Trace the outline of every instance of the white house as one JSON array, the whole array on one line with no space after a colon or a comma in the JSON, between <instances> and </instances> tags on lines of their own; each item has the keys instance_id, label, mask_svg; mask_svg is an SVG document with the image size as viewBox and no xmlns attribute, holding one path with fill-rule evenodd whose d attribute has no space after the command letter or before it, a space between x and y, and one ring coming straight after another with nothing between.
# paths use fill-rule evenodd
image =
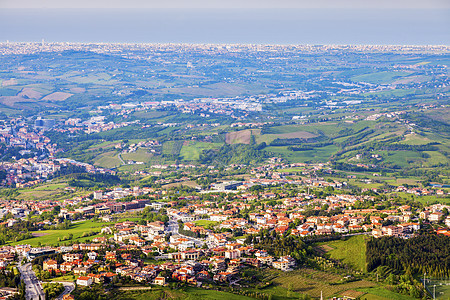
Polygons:
<instances>
[{"instance_id":1,"label":"white house","mask_svg":"<svg viewBox=\"0 0 450 300\"><path fill-rule=\"evenodd\" d=\"M92 278L85 276L81 276L79 277L78 277L77 281L77 285L84 286L90 286L92 283Z\"/></svg>"}]
</instances>

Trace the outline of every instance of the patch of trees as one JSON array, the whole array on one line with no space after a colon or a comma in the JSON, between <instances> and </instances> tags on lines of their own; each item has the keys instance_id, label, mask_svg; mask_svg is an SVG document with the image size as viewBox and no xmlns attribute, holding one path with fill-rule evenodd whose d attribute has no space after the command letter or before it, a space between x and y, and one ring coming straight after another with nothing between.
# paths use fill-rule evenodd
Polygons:
<instances>
[{"instance_id":1,"label":"patch of trees","mask_svg":"<svg viewBox=\"0 0 450 300\"><path fill-rule=\"evenodd\" d=\"M347 171L360 172L368 171L375 172L379 172L381 168L377 167L369 167L369 168L357 166L358 165L344 163L340 162L334 162L333 164L333 168L337 170Z\"/></svg>"},{"instance_id":2,"label":"patch of trees","mask_svg":"<svg viewBox=\"0 0 450 300\"><path fill-rule=\"evenodd\" d=\"M438 145L440 143L435 142L422 145L397 144L388 143L383 141L384 142L379 142L368 145L360 148L363 148L369 150L377 150L398 151L436 151L440 150L434 145Z\"/></svg>"},{"instance_id":3,"label":"patch of trees","mask_svg":"<svg viewBox=\"0 0 450 300\"><path fill-rule=\"evenodd\" d=\"M316 148L318 148L328 146L334 144L330 142L325 142L323 143L319 143L304 145L290 146L289 145L288 150L293 151L304 151L313 150Z\"/></svg>"},{"instance_id":4,"label":"patch of trees","mask_svg":"<svg viewBox=\"0 0 450 300\"><path fill-rule=\"evenodd\" d=\"M43 289L45 294L45 299L53 299L57 297L63 292L65 288L64 288L63 284L59 283L47 283L43 285Z\"/></svg>"},{"instance_id":5,"label":"patch of trees","mask_svg":"<svg viewBox=\"0 0 450 300\"><path fill-rule=\"evenodd\" d=\"M247 235L245 242L247 244L253 244L256 249L261 249L265 250L270 254L276 256L281 256L290 255L299 262L304 261L307 255L306 246L304 242L300 240L296 239L291 235L283 236L285 235L280 235L275 231L262 230L258 235Z\"/></svg>"},{"instance_id":6,"label":"patch of trees","mask_svg":"<svg viewBox=\"0 0 450 300\"><path fill-rule=\"evenodd\" d=\"M376 131L372 129L366 130L365 129L369 127L367 127L363 129L365 130L355 135L350 137L344 141L338 144L344 148L348 146L352 146L360 142L364 139L371 134L372 134Z\"/></svg>"},{"instance_id":7,"label":"patch of trees","mask_svg":"<svg viewBox=\"0 0 450 300\"><path fill-rule=\"evenodd\" d=\"M0 225L0 245L2 245L9 241L20 241L26 239L32 238L32 234L28 231L36 230L32 222L26 221L19 221L12 226L8 227L4 225ZM13 216L6 215L6 219Z\"/></svg>"},{"instance_id":8,"label":"patch of trees","mask_svg":"<svg viewBox=\"0 0 450 300\"><path fill-rule=\"evenodd\" d=\"M408 239L404 239L393 237L385 237L377 239L372 239L367 242L366 256L368 271L372 271L381 266L387 266L404 274L408 270L413 274L422 274L426 273L430 276L438 278L448 278L450 275L450 237L439 235L423 235Z\"/></svg>"},{"instance_id":9,"label":"patch of trees","mask_svg":"<svg viewBox=\"0 0 450 300\"><path fill-rule=\"evenodd\" d=\"M450 131L450 125L447 123L440 121L434 119L430 117L423 114L415 113L408 113L405 115L405 119L407 119L413 123L414 123L420 127L425 128L429 128L448 135Z\"/></svg>"},{"instance_id":10,"label":"patch of trees","mask_svg":"<svg viewBox=\"0 0 450 300\"><path fill-rule=\"evenodd\" d=\"M0 287L10 287L15 288L19 287L19 286L21 282L20 278L20 274L14 275L14 272L4 270L0 270Z\"/></svg>"},{"instance_id":11,"label":"patch of trees","mask_svg":"<svg viewBox=\"0 0 450 300\"><path fill-rule=\"evenodd\" d=\"M18 189L1 189L0 192L0 197L10 198L18 196L20 193L16 190Z\"/></svg>"},{"instance_id":12,"label":"patch of trees","mask_svg":"<svg viewBox=\"0 0 450 300\"><path fill-rule=\"evenodd\" d=\"M86 171L87 170L83 167L70 164L66 165L61 166L60 170L54 173L54 177L58 177L76 173L85 173Z\"/></svg>"},{"instance_id":13,"label":"patch of trees","mask_svg":"<svg viewBox=\"0 0 450 300\"><path fill-rule=\"evenodd\" d=\"M301 138L276 138L276 139L271 142L270 141L270 146L287 146L296 145L304 143L312 142L316 140L314 137L313 139L307 138L305 139Z\"/></svg>"},{"instance_id":14,"label":"patch of trees","mask_svg":"<svg viewBox=\"0 0 450 300\"><path fill-rule=\"evenodd\" d=\"M121 183L121 179L117 176L108 174L99 174L79 173L67 175L67 178L70 178L69 182L68 182L70 186L81 187L86 187L86 185L90 186L99 185L115 185ZM87 183L84 181L88 181Z\"/></svg>"},{"instance_id":15,"label":"patch of trees","mask_svg":"<svg viewBox=\"0 0 450 300\"><path fill-rule=\"evenodd\" d=\"M143 225L144 225L148 222L160 221L165 223L166 224L168 223L169 219L165 210L161 210L158 212L152 212L150 208L151 207L146 207L142 212L142 219L138 222Z\"/></svg>"},{"instance_id":16,"label":"patch of trees","mask_svg":"<svg viewBox=\"0 0 450 300\"><path fill-rule=\"evenodd\" d=\"M258 150L258 146L254 145L246 145L242 144L232 145L224 144L220 149L216 149L204 150L201 154L199 159L202 164L222 165L237 164L242 164L246 165L253 164L261 162L268 157L267 153L262 150Z\"/></svg>"}]
</instances>

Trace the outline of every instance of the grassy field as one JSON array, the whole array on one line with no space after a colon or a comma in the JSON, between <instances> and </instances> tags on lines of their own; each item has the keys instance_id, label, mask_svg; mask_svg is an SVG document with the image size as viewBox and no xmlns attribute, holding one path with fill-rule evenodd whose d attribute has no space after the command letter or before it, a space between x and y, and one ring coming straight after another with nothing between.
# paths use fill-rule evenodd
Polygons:
<instances>
[{"instance_id":1,"label":"grassy field","mask_svg":"<svg viewBox=\"0 0 450 300\"><path fill-rule=\"evenodd\" d=\"M427 143L433 142L433 141L425 137L415 134L408 134L404 136L404 140L400 142L401 144L418 145L429 144Z\"/></svg>"},{"instance_id":2,"label":"grassy field","mask_svg":"<svg viewBox=\"0 0 450 300\"><path fill-rule=\"evenodd\" d=\"M177 182L169 184L163 185L162 188L167 189L169 189L175 187L188 186L186 187L197 188L199 185L194 181L184 181L182 182Z\"/></svg>"},{"instance_id":3,"label":"grassy field","mask_svg":"<svg viewBox=\"0 0 450 300\"><path fill-rule=\"evenodd\" d=\"M70 229L64 230L47 230L32 232L35 234L40 235L33 238L12 243L10 245L25 244L29 244L32 246L37 246L39 242L43 245L51 245L62 244L66 242L78 240L80 242L93 238L101 235L96 235L88 237L81 237L83 233L92 231L96 231L100 232L101 228L114 224L110 223L91 221L83 221L76 223L72 224ZM72 240L63 241L59 242L58 238L68 237L70 234L74 234Z\"/></svg>"},{"instance_id":4,"label":"grassy field","mask_svg":"<svg viewBox=\"0 0 450 300\"><path fill-rule=\"evenodd\" d=\"M325 245L334 249L327 251L327 254L330 258L339 260L348 265L359 271L366 272L366 252L365 235L357 235L350 238L346 240L341 240L322 243L320 245Z\"/></svg>"},{"instance_id":5,"label":"grassy field","mask_svg":"<svg viewBox=\"0 0 450 300\"><path fill-rule=\"evenodd\" d=\"M415 299L415 298L393 292L385 288L381 287L374 287L370 288L360 288L356 290L367 293L363 297L362 295L361 300L376 300L380 299L399 300L410 300Z\"/></svg>"},{"instance_id":6,"label":"grassy field","mask_svg":"<svg viewBox=\"0 0 450 300\"><path fill-rule=\"evenodd\" d=\"M380 72L368 74L359 75L351 77L352 82L353 81L360 82L367 82L371 83L376 84L390 83L396 79L407 76L408 76L413 73L411 72L404 72L390 71L386 71L384 72Z\"/></svg>"},{"instance_id":7,"label":"grassy field","mask_svg":"<svg viewBox=\"0 0 450 300\"><path fill-rule=\"evenodd\" d=\"M413 198L413 199L422 203L426 205L429 205L433 203L450 204L450 197L444 197L435 195L425 196L415 196L415 195L403 192L398 192L394 194L396 194L401 197L406 199L410 199Z\"/></svg>"},{"instance_id":8,"label":"grassy field","mask_svg":"<svg viewBox=\"0 0 450 300\"><path fill-rule=\"evenodd\" d=\"M345 291L352 290L363 287L372 287L376 285L371 282L363 280L348 283L330 284L339 282L343 278L341 275L310 269L301 269L290 272L283 272L275 270L266 269L260 271L267 277L260 280L263 282L267 282L271 281L273 284L266 288L261 289L257 291L267 294L271 294L274 299L297 299L302 295L306 294L316 298L320 297L322 291L324 298L327 298L338 295Z\"/></svg>"},{"instance_id":9,"label":"grassy field","mask_svg":"<svg viewBox=\"0 0 450 300\"><path fill-rule=\"evenodd\" d=\"M136 152L121 154L122 158L125 162L128 161L134 161L147 163L153 155L145 150L143 149L138 149Z\"/></svg>"},{"instance_id":10,"label":"grassy field","mask_svg":"<svg viewBox=\"0 0 450 300\"><path fill-rule=\"evenodd\" d=\"M250 144L252 134L252 130L248 129L249 130L245 130L230 132L226 134L226 143L229 144Z\"/></svg>"},{"instance_id":11,"label":"grassy field","mask_svg":"<svg viewBox=\"0 0 450 300\"><path fill-rule=\"evenodd\" d=\"M198 226L204 226L213 225L213 226L217 224L218 223L217 221L205 220L198 220L193 223L197 225Z\"/></svg>"},{"instance_id":12,"label":"grassy field","mask_svg":"<svg viewBox=\"0 0 450 300\"><path fill-rule=\"evenodd\" d=\"M308 139L312 138L317 137L317 135L313 133L305 131L297 131L293 132L276 134L269 134L257 135L256 138L256 142L259 143L265 142L268 144L270 143L274 140L278 138L281 139L297 139L295 138L304 139Z\"/></svg>"},{"instance_id":13,"label":"grassy field","mask_svg":"<svg viewBox=\"0 0 450 300\"><path fill-rule=\"evenodd\" d=\"M94 165L95 165L106 168L111 168L120 166L122 164L118 156L118 152L114 151L110 151L100 155L96 157Z\"/></svg>"},{"instance_id":14,"label":"grassy field","mask_svg":"<svg viewBox=\"0 0 450 300\"><path fill-rule=\"evenodd\" d=\"M427 284L428 289L431 291L433 291L433 286L436 285L436 295L437 299L450 299L450 280L434 280Z\"/></svg>"},{"instance_id":15,"label":"grassy field","mask_svg":"<svg viewBox=\"0 0 450 300\"><path fill-rule=\"evenodd\" d=\"M76 278L76 276L74 275L67 275L63 276L60 276L52 278L51 278L47 281L62 281L73 282Z\"/></svg>"},{"instance_id":16,"label":"grassy field","mask_svg":"<svg viewBox=\"0 0 450 300\"><path fill-rule=\"evenodd\" d=\"M61 198L74 196L76 193L64 190L68 186L66 182L60 181L56 181L51 183L47 183L43 185L29 188L20 189L18 190L19 194L16 199L21 199L30 201L35 200L42 200L47 199L60 200Z\"/></svg>"},{"instance_id":17,"label":"grassy field","mask_svg":"<svg viewBox=\"0 0 450 300\"><path fill-rule=\"evenodd\" d=\"M168 141L164 143L163 146L162 150L163 154L168 155L179 155L183 145L183 141Z\"/></svg>"},{"instance_id":18,"label":"grassy field","mask_svg":"<svg viewBox=\"0 0 450 300\"><path fill-rule=\"evenodd\" d=\"M186 141L188 142L184 143L182 147L180 152L180 156L182 156L184 160L189 161L194 161L198 160L203 150L213 149L215 148L219 148L221 144L219 143L212 143L193 141Z\"/></svg>"},{"instance_id":19,"label":"grassy field","mask_svg":"<svg viewBox=\"0 0 450 300\"><path fill-rule=\"evenodd\" d=\"M120 293L115 293L112 297L112 299L125 299L148 300L169 299L178 300L176 299L185 300L183 299L192 300L204 299L207 300L247 300L254 299L249 297L237 295L231 293L212 290L209 290L191 287L187 287L175 290L173 290L166 288L155 287L150 290L142 291L120 291Z\"/></svg>"},{"instance_id":20,"label":"grassy field","mask_svg":"<svg viewBox=\"0 0 450 300\"><path fill-rule=\"evenodd\" d=\"M314 150L300 151L293 151L289 150L287 146L274 146L266 147L264 150L280 155L288 161L292 163L311 162L327 162L330 157L334 153L338 151L338 147L334 145L329 145L329 146L318 148Z\"/></svg>"}]
</instances>

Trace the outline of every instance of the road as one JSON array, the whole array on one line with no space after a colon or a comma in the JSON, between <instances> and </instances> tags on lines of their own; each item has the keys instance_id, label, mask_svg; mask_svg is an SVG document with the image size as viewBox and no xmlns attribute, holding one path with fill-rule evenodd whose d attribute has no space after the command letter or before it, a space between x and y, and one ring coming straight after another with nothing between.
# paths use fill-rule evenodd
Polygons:
<instances>
[{"instance_id":1,"label":"road","mask_svg":"<svg viewBox=\"0 0 450 300\"><path fill-rule=\"evenodd\" d=\"M75 288L75 284L72 282L66 282L62 281L60 282L56 282L63 284L64 288L65 288L63 292L55 299L59 300L62 300L64 295L70 294Z\"/></svg>"},{"instance_id":2,"label":"road","mask_svg":"<svg viewBox=\"0 0 450 300\"><path fill-rule=\"evenodd\" d=\"M41 299L41 300L45 299L45 296L41 285L32 269L32 267L31 263L27 263L19 266L18 269L21 274L21 277L24 282L26 286L26 299L38 300Z\"/></svg>"},{"instance_id":3,"label":"road","mask_svg":"<svg viewBox=\"0 0 450 300\"><path fill-rule=\"evenodd\" d=\"M126 165L126 164L123 160L120 153L118 155L119 160L121 161L122 165Z\"/></svg>"},{"instance_id":4,"label":"road","mask_svg":"<svg viewBox=\"0 0 450 300\"><path fill-rule=\"evenodd\" d=\"M177 220L175 219L170 219L168 223L167 230L168 228L168 231L175 235L176 234L178 234L178 230L179 226Z\"/></svg>"},{"instance_id":5,"label":"road","mask_svg":"<svg viewBox=\"0 0 450 300\"><path fill-rule=\"evenodd\" d=\"M193 241L198 247L202 247L205 242L206 241L196 238L190 237L180 234L178 230L179 228L178 222L176 218L173 218L169 220L168 225L167 227L168 231L172 233L172 235L180 235L180 236Z\"/></svg>"}]
</instances>

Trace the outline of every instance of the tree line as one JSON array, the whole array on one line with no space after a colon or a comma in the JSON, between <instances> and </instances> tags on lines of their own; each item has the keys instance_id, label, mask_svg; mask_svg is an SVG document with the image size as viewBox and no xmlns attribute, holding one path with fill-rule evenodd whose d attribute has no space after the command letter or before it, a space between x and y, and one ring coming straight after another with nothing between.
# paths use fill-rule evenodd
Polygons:
<instances>
[{"instance_id":1,"label":"tree line","mask_svg":"<svg viewBox=\"0 0 450 300\"><path fill-rule=\"evenodd\" d=\"M372 239L367 242L366 255L367 265L368 271L372 271L381 266L387 266L404 274L408 269L413 274L418 274L420 275L425 273L429 276L437 278L448 278L450 275L450 237L442 235L422 235L408 239L403 239L395 237L384 237L377 239Z\"/></svg>"}]
</instances>

